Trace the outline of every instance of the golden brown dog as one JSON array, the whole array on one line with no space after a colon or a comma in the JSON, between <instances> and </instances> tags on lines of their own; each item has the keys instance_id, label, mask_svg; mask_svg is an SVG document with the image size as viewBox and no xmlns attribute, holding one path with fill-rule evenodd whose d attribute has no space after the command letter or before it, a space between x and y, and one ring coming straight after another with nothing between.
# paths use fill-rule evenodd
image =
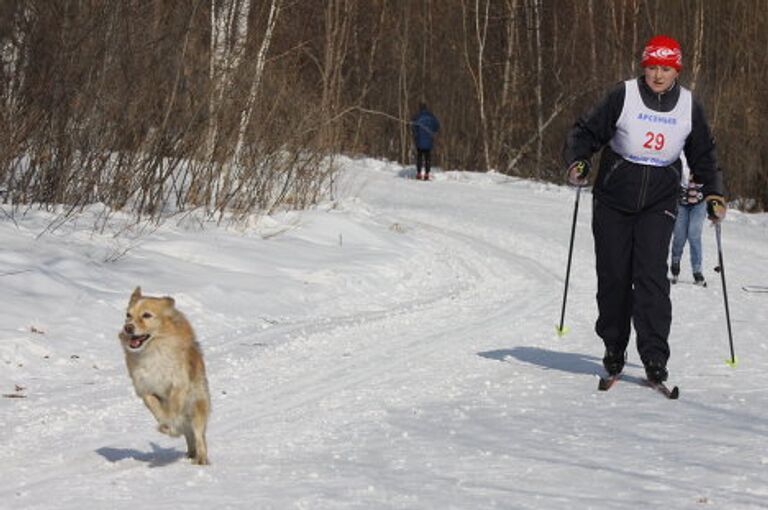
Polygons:
<instances>
[{"instance_id":1,"label":"golden brown dog","mask_svg":"<svg viewBox=\"0 0 768 510\"><path fill-rule=\"evenodd\" d=\"M175 301L169 297L153 297L143 296L138 286L131 295L124 325L119 337L125 353L126 364L136 392L157 420L159 432L175 437L182 435L186 438L188 454L195 464L208 464L207 447L205 435L210 408L210 398L202 353L191 326L183 314L175 308Z\"/></svg>"}]
</instances>

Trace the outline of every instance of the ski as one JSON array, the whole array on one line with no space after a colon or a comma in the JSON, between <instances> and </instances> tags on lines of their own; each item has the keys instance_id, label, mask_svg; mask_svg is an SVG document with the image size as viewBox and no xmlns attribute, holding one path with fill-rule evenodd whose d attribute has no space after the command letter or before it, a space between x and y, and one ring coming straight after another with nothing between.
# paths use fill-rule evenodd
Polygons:
<instances>
[{"instance_id":1,"label":"ski","mask_svg":"<svg viewBox=\"0 0 768 510\"><path fill-rule=\"evenodd\" d=\"M663 383L656 383L649 380L646 380L647 385L665 396L669 399L679 399L679 387L675 386L671 388Z\"/></svg>"},{"instance_id":2,"label":"ski","mask_svg":"<svg viewBox=\"0 0 768 510\"><path fill-rule=\"evenodd\" d=\"M649 387L664 395L666 398L674 400L679 398L679 389L677 386L669 387L663 383L655 383L646 379L645 382ZM599 378L598 389L600 391L607 391L613 387L621 378L621 374L613 375Z\"/></svg>"},{"instance_id":3,"label":"ski","mask_svg":"<svg viewBox=\"0 0 768 510\"><path fill-rule=\"evenodd\" d=\"M707 281L698 282L689 280L684 280L686 279L680 280L679 278L675 278L669 277L670 284L674 285L681 284L680 286L688 285L692 285L698 287L707 288ZM768 293L768 290L764 291Z\"/></svg>"},{"instance_id":4,"label":"ski","mask_svg":"<svg viewBox=\"0 0 768 510\"><path fill-rule=\"evenodd\" d=\"M742 290L749 292L764 293L768 293L768 286L754 285L748 285L742 287Z\"/></svg>"},{"instance_id":5,"label":"ski","mask_svg":"<svg viewBox=\"0 0 768 510\"><path fill-rule=\"evenodd\" d=\"M620 378L620 374L617 374L606 377L599 377L598 390L601 391L606 391L610 389Z\"/></svg>"}]
</instances>

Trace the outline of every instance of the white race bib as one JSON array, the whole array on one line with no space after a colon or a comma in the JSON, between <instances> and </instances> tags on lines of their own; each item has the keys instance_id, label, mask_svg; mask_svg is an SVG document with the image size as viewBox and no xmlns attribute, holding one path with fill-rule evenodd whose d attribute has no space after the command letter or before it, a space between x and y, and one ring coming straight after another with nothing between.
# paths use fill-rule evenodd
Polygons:
<instances>
[{"instance_id":1,"label":"white race bib","mask_svg":"<svg viewBox=\"0 0 768 510\"><path fill-rule=\"evenodd\" d=\"M681 85L680 95L675 108L669 112L658 112L644 106L636 78L625 82L625 98L622 111L616 125L616 132L610 143L611 149L628 161L651 166L669 166L679 158L692 127L692 93Z\"/></svg>"}]
</instances>

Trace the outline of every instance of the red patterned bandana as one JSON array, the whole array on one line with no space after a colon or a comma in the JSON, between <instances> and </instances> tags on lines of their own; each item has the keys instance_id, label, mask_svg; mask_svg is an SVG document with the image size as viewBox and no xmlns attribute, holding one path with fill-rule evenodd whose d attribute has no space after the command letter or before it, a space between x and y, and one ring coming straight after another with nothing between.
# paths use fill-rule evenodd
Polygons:
<instances>
[{"instance_id":1,"label":"red patterned bandana","mask_svg":"<svg viewBox=\"0 0 768 510\"><path fill-rule=\"evenodd\" d=\"M649 40L644 49L640 64L644 67L654 65L658 65L671 67L679 71L682 67L682 52L679 44L674 38L664 35L656 35Z\"/></svg>"}]
</instances>

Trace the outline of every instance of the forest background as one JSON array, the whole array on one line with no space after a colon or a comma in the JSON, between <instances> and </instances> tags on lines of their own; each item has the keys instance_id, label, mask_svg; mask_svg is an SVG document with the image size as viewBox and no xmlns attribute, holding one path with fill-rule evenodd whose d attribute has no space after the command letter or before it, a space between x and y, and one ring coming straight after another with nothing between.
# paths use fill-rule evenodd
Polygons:
<instances>
[{"instance_id":1,"label":"forest background","mask_svg":"<svg viewBox=\"0 0 768 510\"><path fill-rule=\"evenodd\" d=\"M642 73L638 63L643 44L652 35L663 32L680 40L685 54L681 82L693 90L704 107L714 133L730 199L744 211L768 210L768 148L765 142L768 106L768 0L46 0L1 0L0 5L0 187L3 201L19 208L57 204L65 215L98 201L112 210L130 209L141 217L160 218L164 212L201 208L236 218L281 207L305 207L334 191L334 154L365 155L408 163L413 156L408 123L421 100L442 120L433 162L444 169L488 171L552 182L563 182L562 146L568 127L614 83Z\"/></svg>"}]
</instances>

